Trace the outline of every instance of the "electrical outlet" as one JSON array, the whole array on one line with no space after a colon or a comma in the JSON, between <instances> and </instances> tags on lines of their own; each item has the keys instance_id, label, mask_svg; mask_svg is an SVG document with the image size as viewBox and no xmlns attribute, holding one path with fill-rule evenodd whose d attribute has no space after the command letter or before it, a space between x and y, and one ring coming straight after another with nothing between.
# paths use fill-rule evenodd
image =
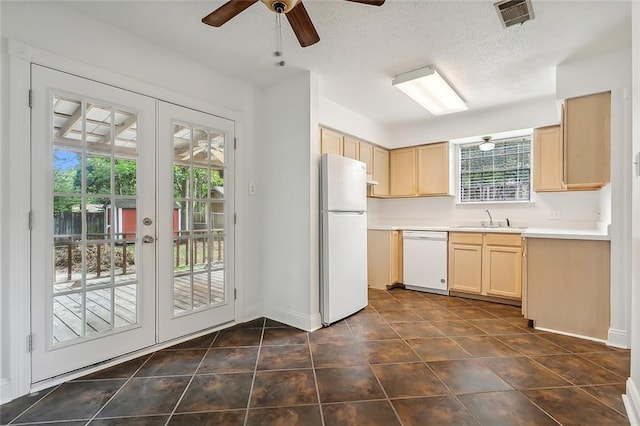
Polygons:
<instances>
[{"instance_id":1,"label":"electrical outlet","mask_svg":"<svg viewBox=\"0 0 640 426\"><path fill-rule=\"evenodd\" d=\"M560 211L558 210L550 210L549 213L549 219L554 220L559 220L560 218Z\"/></svg>"},{"instance_id":2,"label":"electrical outlet","mask_svg":"<svg viewBox=\"0 0 640 426\"><path fill-rule=\"evenodd\" d=\"M248 192L250 196L252 196L256 195L256 184L252 182L248 184Z\"/></svg>"}]
</instances>

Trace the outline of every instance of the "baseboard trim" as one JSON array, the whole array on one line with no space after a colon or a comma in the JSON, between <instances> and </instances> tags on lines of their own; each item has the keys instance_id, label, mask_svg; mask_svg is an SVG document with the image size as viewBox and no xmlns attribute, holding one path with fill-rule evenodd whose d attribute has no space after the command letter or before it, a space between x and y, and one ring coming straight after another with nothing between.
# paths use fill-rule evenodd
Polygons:
<instances>
[{"instance_id":1,"label":"baseboard trim","mask_svg":"<svg viewBox=\"0 0 640 426\"><path fill-rule=\"evenodd\" d=\"M624 404L627 414L631 426L640 426L640 394L635 384L631 378L629 378L626 383L626 394L622 395L623 400Z\"/></svg>"},{"instance_id":2,"label":"baseboard trim","mask_svg":"<svg viewBox=\"0 0 640 426\"><path fill-rule=\"evenodd\" d=\"M540 331L544 331L578 338L592 341L600 343L608 344L607 340L577 334L568 332L551 329L550 328L540 327L534 326L535 329Z\"/></svg>"},{"instance_id":3,"label":"baseboard trim","mask_svg":"<svg viewBox=\"0 0 640 426\"><path fill-rule=\"evenodd\" d=\"M266 317L296 328L307 331L313 331L322 327L320 312L309 316L300 314L289 310L277 307L269 307L265 309L265 315Z\"/></svg>"},{"instance_id":4,"label":"baseboard trim","mask_svg":"<svg viewBox=\"0 0 640 426\"><path fill-rule=\"evenodd\" d=\"M259 318L263 316L262 308L262 304L257 304L250 306L245 309L241 311L241 317L237 321L238 323L247 322Z\"/></svg>"},{"instance_id":5,"label":"baseboard trim","mask_svg":"<svg viewBox=\"0 0 640 426\"><path fill-rule=\"evenodd\" d=\"M11 380L7 379L8 378L0 379L0 405L9 402L13 399L13 390Z\"/></svg>"},{"instance_id":6,"label":"baseboard trim","mask_svg":"<svg viewBox=\"0 0 640 426\"><path fill-rule=\"evenodd\" d=\"M628 331L609 328L608 333L608 340L607 345L615 347L629 350L630 346L629 336L627 332Z\"/></svg>"}]
</instances>

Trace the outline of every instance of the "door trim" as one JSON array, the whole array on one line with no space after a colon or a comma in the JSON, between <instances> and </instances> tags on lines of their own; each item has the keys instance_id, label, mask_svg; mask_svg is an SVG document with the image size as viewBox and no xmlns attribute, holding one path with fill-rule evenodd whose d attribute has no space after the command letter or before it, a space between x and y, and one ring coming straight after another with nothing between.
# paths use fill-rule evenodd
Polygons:
<instances>
[{"instance_id":1,"label":"door trim","mask_svg":"<svg viewBox=\"0 0 640 426\"><path fill-rule=\"evenodd\" d=\"M3 183L3 188L12 186L11 209L3 210L2 224L3 258L9 260L1 265L7 271L2 273L9 283L10 297L8 302L11 324L9 328L10 352L10 373L9 384L3 384L1 403L7 401L29 392L31 379L30 362L31 358L27 350L27 337L30 333L30 281L30 233L28 225L28 216L30 209L31 168L30 163L30 111L28 97L30 87L31 47L9 40L9 100L11 107L9 111L9 139L16 143L8 144L7 157L13 159L8 165L9 182ZM4 198L9 196L3 191L3 206L6 205ZM7 246L8 240L12 242L10 251ZM10 222L16 226L7 226ZM5 391L4 387L10 388Z\"/></svg>"}]
</instances>

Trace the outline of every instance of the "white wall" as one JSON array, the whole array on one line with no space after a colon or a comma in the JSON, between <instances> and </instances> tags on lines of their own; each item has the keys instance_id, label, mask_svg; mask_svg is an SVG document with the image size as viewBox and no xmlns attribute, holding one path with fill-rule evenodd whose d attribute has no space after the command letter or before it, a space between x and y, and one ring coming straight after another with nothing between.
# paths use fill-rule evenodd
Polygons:
<instances>
[{"instance_id":1,"label":"white wall","mask_svg":"<svg viewBox=\"0 0 640 426\"><path fill-rule=\"evenodd\" d=\"M640 325L640 286L640 178L635 175L632 179L633 202L632 207L632 259L636 260L632 264L632 281L630 298L631 312L631 324L635 325L631 330L631 375L627 382L626 394L624 398L628 416L631 424L635 426L640 424ZM640 4L633 2L632 7L632 36L633 102L633 109L637 113L633 114L632 124L633 128L632 141L633 153L640 153L640 116L636 111L640 111Z\"/></svg>"},{"instance_id":2,"label":"white wall","mask_svg":"<svg viewBox=\"0 0 640 426\"><path fill-rule=\"evenodd\" d=\"M622 87L631 86L631 53L629 49L622 49L600 56L576 61L568 60L556 66L556 99L563 99L575 97L589 94L603 92Z\"/></svg>"},{"instance_id":3,"label":"white wall","mask_svg":"<svg viewBox=\"0 0 640 426\"><path fill-rule=\"evenodd\" d=\"M319 160L317 107L318 103L317 78L307 71L295 78L289 78L264 90L258 105L261 141L260 150L262 165L261 195L264 236L263 247L264 277L264 313L268 317L308 331L320 327L319 306L319 252L318 233L319 197L318 184Z\"/></svg>"},{"instance_id":4,"label":"white wall","mask_svg":"<svg viewBox=\"0 0 640 426\"><path fill-rule=\"evenodd\" d=\"M387 146L390 139L390 134L387 128L368 118L331 100L321 96L319 102L319 122L322 126L334 129L353 136L365 141L383 146Z\"/></svg>"},{"instance_id":5,"label":"white wall","mask_svg":"<svg viewBox=\"0 0 640 426\"><path fill-rule=\"evenodd\" d=\"M476 112L471 111L448 115L435 120L427 120L423 122L392 129L389 142L384 146L390 148L396 148L421 144L496 133L528 128L540 127L559 123L559 114L556 101L553 96L504 107Z\"/></svg>"},{"instance_id":6,"label":"white wall","mask_svg":"<svg viewBox=\"0 0 640 426\"><path fill-rule=\"evenodd\" d=\"M4 309L8 294L8 287L7 268L4 261L7 257L6 244L0 243L0 404L4 400L2 395L10 389L9 373L10 366L8 352L6 347L2 342L8 340L9 332L9 309ZM4 114L6 106L4 101L0 101L0 189L4 189L4 186L8 180L7 168L3 159L7 158L7 144L2 142L8 140L8 126L4 125L6 122ZM6 48L4 40L0 39L0 100L4 100L8 91L8 80L4 77L8 75L8 61L5 60L5 54ZM1 190L0 193L0 242L5 241L5 226L1 225L5 222L5 217L2 206L8 205L9 201L9 196L8 191ZM2 10L3 6L0 1L0 18L2 15ZM0 19L0 34L2 34L2 19Z\"/></svg>"},{"instance_id":7,"label":"white wall","mask_svg":"<svg viewBox=\"0 0 640 426\"><path fill-rule=\"evenodd\" d=\"M369 225L431 226L436 225L480 225L480 221L489 220L485 210L489 208L494 220L504 221L508 218L513 226L523 226L541 228L594 228L599 218L600 197L598 192L584 191L585 192L532 194L532 203L523 203L466 205L456 204L455 196L445 197L424 197L408 199L369 199ZM549 219L551 210L560 210L560 220Z\"/></svg>"},{"instance_id":8,"label":"white wall","mask_svg":"<svg viewBox=\"0 0 640 426\"><path fill-rule=\"evenodd\" d=\"M258 165L262 159L257 155L254 116L254 88L243 82L217 74L201 64L115 28L78 14L59 5L46 2L0 2L3 53L3 65L7 62L6 42L9 37L34 47L33 52L38 61L53 64L59 68L159 98L192 107L236 120L236 134L239 144L237 153L236 174L237 189L236 208L239 218L236 236L236 285L239 289L237 316L239 321L262 315L262 266L261 201L256 197L249 197L246 190L248 183L260 181ZM7 297L12 289L28 287L29 282L14 282L7 278L11 274L19 276L20 271L11 270L4 256L8 251L12 236L16 236L16 225L3 220L1 254L2 270L2 325L0 382L5 384L2 390L2 399L11 398L17 382L23 377L10 377L10 367L18 354L24 357L24 346L10 348L7 333L14 328L6 317L8 312ZM29 194L28 182L9 182L2 178L2 217L6 218L11 213L9 201L18 194ZM9 107L16 101L2 95L2 122L7 124ZM5 154L9 146L7 126L2 126L1 152ZM11 159L9 155L0 155L0 168L4 174ZM2 73L2 88L8 89L7 73Z\"/></svg>"}]
</instances>

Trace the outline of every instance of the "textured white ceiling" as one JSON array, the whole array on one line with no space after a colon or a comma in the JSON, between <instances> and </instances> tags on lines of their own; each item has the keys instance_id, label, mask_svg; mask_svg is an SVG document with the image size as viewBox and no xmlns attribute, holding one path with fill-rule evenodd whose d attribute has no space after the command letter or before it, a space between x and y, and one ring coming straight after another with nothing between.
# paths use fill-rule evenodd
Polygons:
<instances>
[{"instance_id":1,"label":"textured white ceiling","mask_svg":"<svg viewBox=\"0 0 640 426\"><path fill-rule=\"evenodd\" d=\"M275 67L275 16L261 3L255 4L220 28L209 27L200 22L201 18L225 2L221 1L64 1L68 7L195 59L221 72L265 87L304 68L320 75L321 95L389 127L427 120L438 120L390 85L391 80L398 74L428 65L434 66L456 89L467 102L471 112L553 95L555 91L555 66L566 61L631 46L630 1L532 1L535 19L520 26L503 29L491 1L429 1L389 0L380 8L337 0L303 0L322 40L312 47L300 48L285 19L283 23L284 68Z\"/></svg>"}]
</instances>

